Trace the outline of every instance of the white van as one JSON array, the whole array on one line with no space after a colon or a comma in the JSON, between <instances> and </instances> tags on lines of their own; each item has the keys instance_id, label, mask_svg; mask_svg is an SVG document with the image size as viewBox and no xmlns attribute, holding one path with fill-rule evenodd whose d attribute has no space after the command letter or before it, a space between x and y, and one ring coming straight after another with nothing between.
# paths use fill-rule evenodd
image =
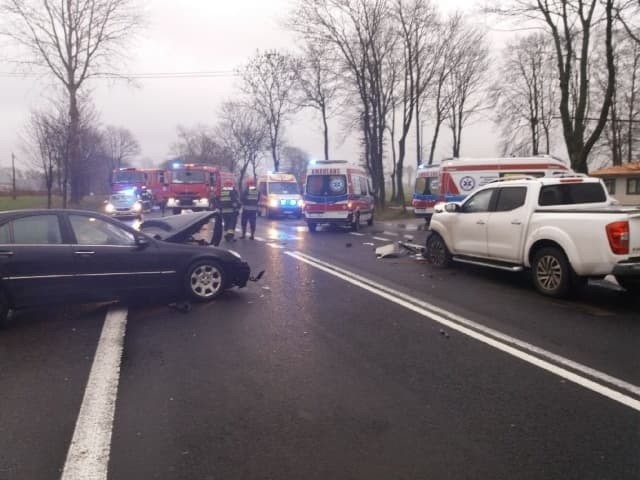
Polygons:
<instances>
[{"instance_id":1,"label":"white van","mask_svg":"<svg viewBox=\"0 0 640 480\"><path fill-rule=\"evenodd\" d=\"M437 165L421 165L418 169L412 201L415 216L425 218L428 222L433 212L433 208L436 203L461 201L480 187L499 178L515 176L549 177L572 172L569 166L561 160L547 155L529 157L477 158L458 158L448 159Z\"/></svg>"},{"instance_id":2,"label":"white van","mask_svg":"<svg viewBox=\"0 0 640 480\"><path fill-rule=\"evenodd\" d=\"M302 214L303 201L299 185L295 176L291 174L283 173L270 173L259 177L258 182L259 199L258 214L270 218L279 215L289 215L297 218L301 218Z\"/></svg>"}]
</instances>

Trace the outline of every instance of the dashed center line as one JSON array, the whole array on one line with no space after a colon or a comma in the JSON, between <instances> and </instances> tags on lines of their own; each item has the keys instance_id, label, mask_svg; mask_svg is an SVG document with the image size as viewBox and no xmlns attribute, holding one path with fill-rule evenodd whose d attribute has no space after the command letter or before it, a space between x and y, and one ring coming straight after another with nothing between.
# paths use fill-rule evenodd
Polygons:
<instances>
[{"instance_id":1,"label":"dashed center line","mask_svg":"<svg viewBox=\"0 0 640 480\"><path fill-rule=\"evenodd\" d=\"M350 232L351 235L360 236L364 236L364 234L363 233L355 232Z\"/></svg>"},{"instance_id":2,"label":"dashed center line","mask_svg":"<svg viewBox=\"0 0 640 480\"><path fill-rule=\"evenodd\" d=\"M372 237L374 240L389 242L393 240L391 240L383 237L379 237L376 236Z\"/></svg>"},{"instance_id":3,"label":"dashed center line","mask_svg":"<svg viewBox=\"0 0 640 480\"><path fill-rule=\"evenodd\" d=\"M397 236L401 235L400 234L396 232L385 231L381 232L386 235Z\"/></svg>"}]
</instances>

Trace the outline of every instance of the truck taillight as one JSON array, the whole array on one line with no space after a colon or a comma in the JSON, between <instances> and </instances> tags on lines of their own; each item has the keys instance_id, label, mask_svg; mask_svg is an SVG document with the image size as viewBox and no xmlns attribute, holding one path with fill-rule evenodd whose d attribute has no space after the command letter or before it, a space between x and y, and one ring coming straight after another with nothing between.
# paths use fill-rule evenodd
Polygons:
<instances>
[{"instance_id":1,"label":"truck taillight","mask_svg":"<svg viewBox=\"0 0 640 480\"><path fill-rule=\"evenodd\" d=\"M611 248L614 254L625 255L629 253L629 221L612 222L606 226L607 237Z\"/></svg>"}]
</instances>

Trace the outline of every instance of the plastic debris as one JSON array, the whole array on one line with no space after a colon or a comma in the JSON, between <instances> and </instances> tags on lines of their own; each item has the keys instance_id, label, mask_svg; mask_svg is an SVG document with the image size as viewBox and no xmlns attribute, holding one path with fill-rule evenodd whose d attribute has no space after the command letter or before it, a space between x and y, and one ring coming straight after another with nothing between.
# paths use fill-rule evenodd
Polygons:
<instances>
[{"instance_id":1,"label":"plastic debris","mask_svg":"<svg viewBox=\"0 0 640 480\"><path fill-rule=\"evenodd\" d=\"M378 259L387 258L394 258L398 256L400 252L396 244L392 243L381 247L376 248L375 252Z\"/></svg>"},{"instance_id":2,"label":"plastic debris","mask_svg":"<svg viewBox=\"0 0 640 480\"><path fill-rule=\"evenodd\" d=\"M169 307L174 309L179 312L184 314L189 313L192 309L192 304L188 301L184 301L182 302L177 302L169 304Z\"/></svg>"}]
</instances>

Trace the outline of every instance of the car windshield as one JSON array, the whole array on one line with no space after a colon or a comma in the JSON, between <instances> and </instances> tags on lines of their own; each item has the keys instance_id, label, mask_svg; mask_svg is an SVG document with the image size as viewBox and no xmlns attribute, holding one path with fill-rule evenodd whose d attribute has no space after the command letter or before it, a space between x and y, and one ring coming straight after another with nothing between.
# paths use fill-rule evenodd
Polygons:
<instances>
[{"instance_id":1,"label":"car windshield","mask_svg":"<svg viewBox=\"0 0 640 480\"><path fill-rule=\"evenodd\" d=\"M171 172L172 179L172 183L177 184L188 184L205 183L206 179L205 172L201 170L176 169Z\"/></svg>"},{"instance_id":2,"label":"car windshield","mask_svg":"<svg viewBox=\"0 0 640 480\"><path fill-rule=\"evenodd\" d=\"M340 196L346 194L346 175L309 175L307 179L306 188L306 192L311 195L326 196Z\"/></svg>"},{"instance_id":3,"label":"car windshield","mask_svg":"<svg viewBox=\"0 0 640 480\"><path fill-rule=\"evenodd\" d=\"M114 175L114 183L144 183L145 177L143 172L135 171L117 171Z\"/></svg>"},{"instance_id":4,"label":"car windshield","mask_svg":"<svg viewBox=\"0 0 640 480\"><path fill-rule=\"evenodd\" d=\"M298 194L299 192L298 184L294 182L268 182L268 193L275 194Z\"/></svg>"}]
</instances>

